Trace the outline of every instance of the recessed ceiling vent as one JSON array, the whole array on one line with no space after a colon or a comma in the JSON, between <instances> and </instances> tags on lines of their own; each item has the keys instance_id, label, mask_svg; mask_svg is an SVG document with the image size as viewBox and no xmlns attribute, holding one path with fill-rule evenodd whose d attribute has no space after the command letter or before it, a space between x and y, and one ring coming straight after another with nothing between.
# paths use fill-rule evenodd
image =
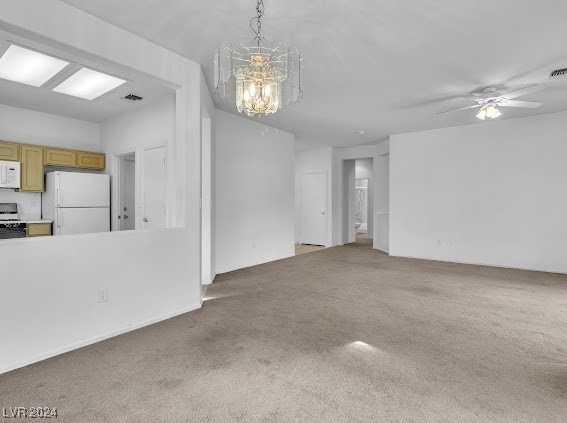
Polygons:
<instances>
[{"instance_id":1,"label":"recessed ceiling vent","mask_svg":"<svg viewBox=\"0 0 567 423\"><path fill-rule=\"evenodd\" d=\"M122 100L133 103L136 102L143 100L143 97L133 94L129 94L122 98Z\"/></svg>"},{"instance_id":2,"label":"recessed ceiling vent","mask_svg":"<svg viewBox=\"0 0 567 423\"><path fill-rule=\"evenodd\" d=\"M567 78L567 68L562 68L564 69L560 69L552 71L549 77L550 79L561 78Z\"/></svg>"}]
</instances>

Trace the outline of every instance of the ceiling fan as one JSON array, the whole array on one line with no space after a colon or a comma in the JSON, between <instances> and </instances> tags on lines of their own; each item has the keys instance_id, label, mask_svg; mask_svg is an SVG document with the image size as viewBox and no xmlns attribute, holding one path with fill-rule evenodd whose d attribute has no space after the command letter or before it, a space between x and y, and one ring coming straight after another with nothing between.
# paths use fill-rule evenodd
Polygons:
<instances>
[{"instance_id":1,"label":"ceiling fan","mask_svg":"<svg viewBox=\"0 0 567 423\"><path fill-rule=\"evenodd\" d=\"M474 92L467 96L461 97L471 100L476 101L477 104L470 106L438 113L439 114L445 114L463 110L481 108L476 117L484 121L487 117L493 119L503 114L497 109L501 107L532 108L540 107L543 103L530 101L512 100L518 97L534 92L539 91L545 88L543 85L533 85L521 89L505 93L500 92L494 87L487 87L478 92Z\"/></svg>"}]
</instances>

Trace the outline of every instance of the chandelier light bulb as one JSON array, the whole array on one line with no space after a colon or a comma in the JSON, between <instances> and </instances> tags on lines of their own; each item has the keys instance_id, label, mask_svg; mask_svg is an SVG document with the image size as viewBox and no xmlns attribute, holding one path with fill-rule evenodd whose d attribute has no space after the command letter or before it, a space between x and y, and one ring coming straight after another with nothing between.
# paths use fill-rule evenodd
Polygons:
<instances>
[{"instance_id":1,"label":"chandelier light bulb","mask_svg":"<svg viewBox=\"0 0 567 423\"><path fill-rule=\"evenodd\" d=\"M216 94L221 98L235 105L238 112L245 112L248 116L265 115L277 112L285 105L299 101L302 97L301 78L302 58L297 49L288 47L285 43L280 41L268 42L261 32L261 19L264 14L263 0L257 0L257 16L251 19L250 26L255 36L251 41L244 41L236 43L225 42L216 51L214 61L214 83Z\"/></svg>"}]
</instances>

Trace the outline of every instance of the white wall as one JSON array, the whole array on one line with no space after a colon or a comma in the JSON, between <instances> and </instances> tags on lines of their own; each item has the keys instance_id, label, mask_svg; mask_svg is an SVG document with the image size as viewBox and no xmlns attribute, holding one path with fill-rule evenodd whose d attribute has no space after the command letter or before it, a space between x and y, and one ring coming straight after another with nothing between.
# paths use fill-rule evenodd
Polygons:
<instances>
[{"instance_id":1,"label":"white wall","mask_svg":"<svg viewBox=\"0 0 567 423\"><path fill-rule=\"evenodd\" d=\"M201 239L202 249L201 253L202 271L202 284L209 284L213 282L215 277L215 237L216 225L214 209L215 199L215 162L214 158L215 154L215 133L214 129L215 109L212 98L209 93L203 73L201 71L201 98L202 102L201 107L201 136L202 158L201 163L202 167L201 182L202 190L201 194L202 198L201 217Z\"/></svg>"},{"instance_id":2,"label":"white wall","mask_svg":"<svg viewBox=\"0 0 567 423\"><path fill-rule=\"evenodd\" d=\"M333 148L327 147L304 151L296 152L295 159L295 220L296 224L295 241L297 243L300 237L299 231L300 229L300 218L301 214L300 205L300 192L301 175L312 173L326 173L327 177L327 240L325 245L329 247L333 245L332 237L333 233L332 200L333 189L332 184L332 168Z\"/></svg>"},{"instance_id":3,"label":"white wall","mask_svg":"<svg viewBox=\"0 0 567 423\"><path fill-rule=\"evenodd\" d=\"M0 203L16 203L18 207L18 211L20 219L25 220L41 219L41 193L37 193L21 192L9 189L0 189Z\"/></svg>"},{"instance_id":4,"label":"white wall","mask_svg":"<svg viewBox=\"0 0 567 423\"><path fill-rule=\"evenodd\" d=\"M213 217L214 205L213 198L214 192L213 188L214 184L213 161L213 156L214 152L212 139L212 119L207 115L202 116L202 160L203 164L202 183L202 223L201 227L202 233L202 284L211 284L215 276L214 270L213 241Z\"/></svg>"},{"instance_id":5,"label":"white wall","mask_svg":"<svg viewBox=\"0 0 567 423\"><path fill-rule=\"evenodd\" d=\"M567 273L566 253L567 249L567 140L567 112L525 118L487 122L480 124L392 136L390 150L391 180L390 253L394 255Z\"/></svg>"},{"instance_id":6,"label":"white wall","mask_svg":"<svg viewBox=\"0 0 567 423\"><path fill-rule=\"evenodd\" d=\"M105 121L100 124L100 139L102 151L107 154L106 167L106 172L113 177L117 167L116 155L134 152L136 156L136 170L137 174L136 183L136 228L143 228L143 165L144 149L152 147L165 146L167 159L167 184L168 190L166 200L167 204L166 211L167 226L172 226L173 192L173 165L172 151L175 134L175 103L174 96L172 95L128 113L121 114ZM114 178L113 179L113 201L112 213L113 231L118 227L117 220L119 203Z\"/></svg>"},{"instance_id":7,"label":"white wall","mask_svg":"<svg viewBox=\"0 0 567 423\"><path fill-rule=\"evenodd\" d=\"M0 105L0 140L73 149L93 151L100 151L99 132L99 125L95 123L24 109Z\"/></svg>"},{"instance_id":8,"label":"white wall","mask_svg":"<svg viewBox=\"0 0 567 423\"><path fill-rule=\"evenodd\" d=\"M183 276L187 274L186 262L187 240L181 229L159 232L117 232L103 235L97 234L14 240L0 243L0 254L5 255L2 259L1 289L3 298L7 298L0 309L0 326L3 336L11 342L0 342L0 373L154 322L199 307L199 298L194 295L191 286ZM109 302L97 303L98 289L108 289ZM34 264L30 267L30 258Z\"/></svg>"},{"instance_id":9,"label":"white wall","mask_svg":"<svg viewBox=\"0 0 567 423\"><path fill-rule=\"evenodd\" d=\"M355 160L342 160L342 167L343 182L342 187L342 213L343 218L342 231L343 231L342 238L344 244L348 243L352 243L356 241L355 220Z\"/></svg>"},{"instance_id":10,"label":"white wall","mask_svg":"<svg viewBox=\"0 0 567 423\"><path fill-rule=\"evenodd\" d=\"M374 215L373 211L374 207L374 169L373 158L369 158L365 159L359 159L355 161L355 175L356 179L368 179L367 200L368 207L367 208L367 234L368 238L373 238L374 234L373 227L374 219Z\"/></svg>"},{"instance_id":11,"label":"white wall","mask_svg":"<svg viewBox=\"0 0 567 423\"><path fill-rule=\"evenodd\" d=\"M389 252L390 205L390 170L389 141L378 145L378 153L374 160L374 173L375 177L374 196L374 226L373 230L374 234L373 247L384 252Z\"/></svg>"},{"instance_id":12,"label":"white wall","mask_svg":"<svg viewBox=\"0 0 567 423\"><path fill-rule=\"evenodd\" d=\"M199 307L201 303L200 268L200 130L202 101L209 94L201 90L201 70L198 64L56 0L3 0L0 27L47 45L70 49L75 53L103 63L113 62L134 72L140 71L176 88L175 125L175 141L171 153L175 157L174 182L175 203L174 222L184 227L159 231L137 231L4 241L0 245L0 290L2 298L25 299L25 308L18 302L7 301L0 309L0 331L10 342L0 342L0 373L156 321ZM98 288L109 288L109 303L96 303ZM27 265L33 256L34 266Z\"/></svg>"},{"instance_id":13,"label":"white wall","mask_svg":"<svg viewBox=\"0 0 567 423\"><path fill-rule=\"evenodd\" d=\"M294 256L294 152L295 136L289 133L265 126L260 123L217 110L215 116L216 150L215 154L216 178L216 199L215 204L216 226L216 274L288 257Z\"/></svg>"},{"instance_id":14,"label":"white wall","mask_svg":"<svg viewBox=\"0 0 567 423\"><path fill-rule=\"evenodd\" d=\"M102 151L108 154L124 153L146 147L163 146L174 139L175 105L174 95L170 95L129 113L121 114L105 121L100 124L100 142Z\"/></svg>"}]
</instances>

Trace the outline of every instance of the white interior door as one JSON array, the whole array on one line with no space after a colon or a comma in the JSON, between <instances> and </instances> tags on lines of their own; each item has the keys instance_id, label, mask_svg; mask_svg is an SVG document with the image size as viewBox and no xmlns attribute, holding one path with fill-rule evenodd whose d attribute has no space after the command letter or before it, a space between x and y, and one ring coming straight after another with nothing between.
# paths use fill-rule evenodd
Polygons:
<instances>
[{"instance_id":1,"label":"white interior door","mask_svg":"<svg viewBox=\"0 0 567 423\"><path fill-rule=\"evenodd\" d=\"M133 155L129 155L121 158L120 181L120 193L119 216L120 230L135 230L136 215L135 192L136 188L135 183L135 159Z\"/></svg>"},{"instance_id":2,"label":"white interior door","mask_svg":"<svg viewBox=\"0 0 567 423\"><path fill-rule=\"evenodd\" d=\"M155 229L165 227L166 220L165 216L166 200L166 160L165 147L158 147L144 150L143 173L143 181L144 203L142 218L144 229Z\"/></svg>"},{"instance_id":3,"label":"white interior door","mask_svg":"<svg viewBox=\"0 0 567 423\"><path fill-rule=\"evenodd\" d=\"M301 188L300 207L300 243L304 244L325 245L327 236L327 173L314 173L301 175L300 190Z\"/></svg>"}]
</instances>

